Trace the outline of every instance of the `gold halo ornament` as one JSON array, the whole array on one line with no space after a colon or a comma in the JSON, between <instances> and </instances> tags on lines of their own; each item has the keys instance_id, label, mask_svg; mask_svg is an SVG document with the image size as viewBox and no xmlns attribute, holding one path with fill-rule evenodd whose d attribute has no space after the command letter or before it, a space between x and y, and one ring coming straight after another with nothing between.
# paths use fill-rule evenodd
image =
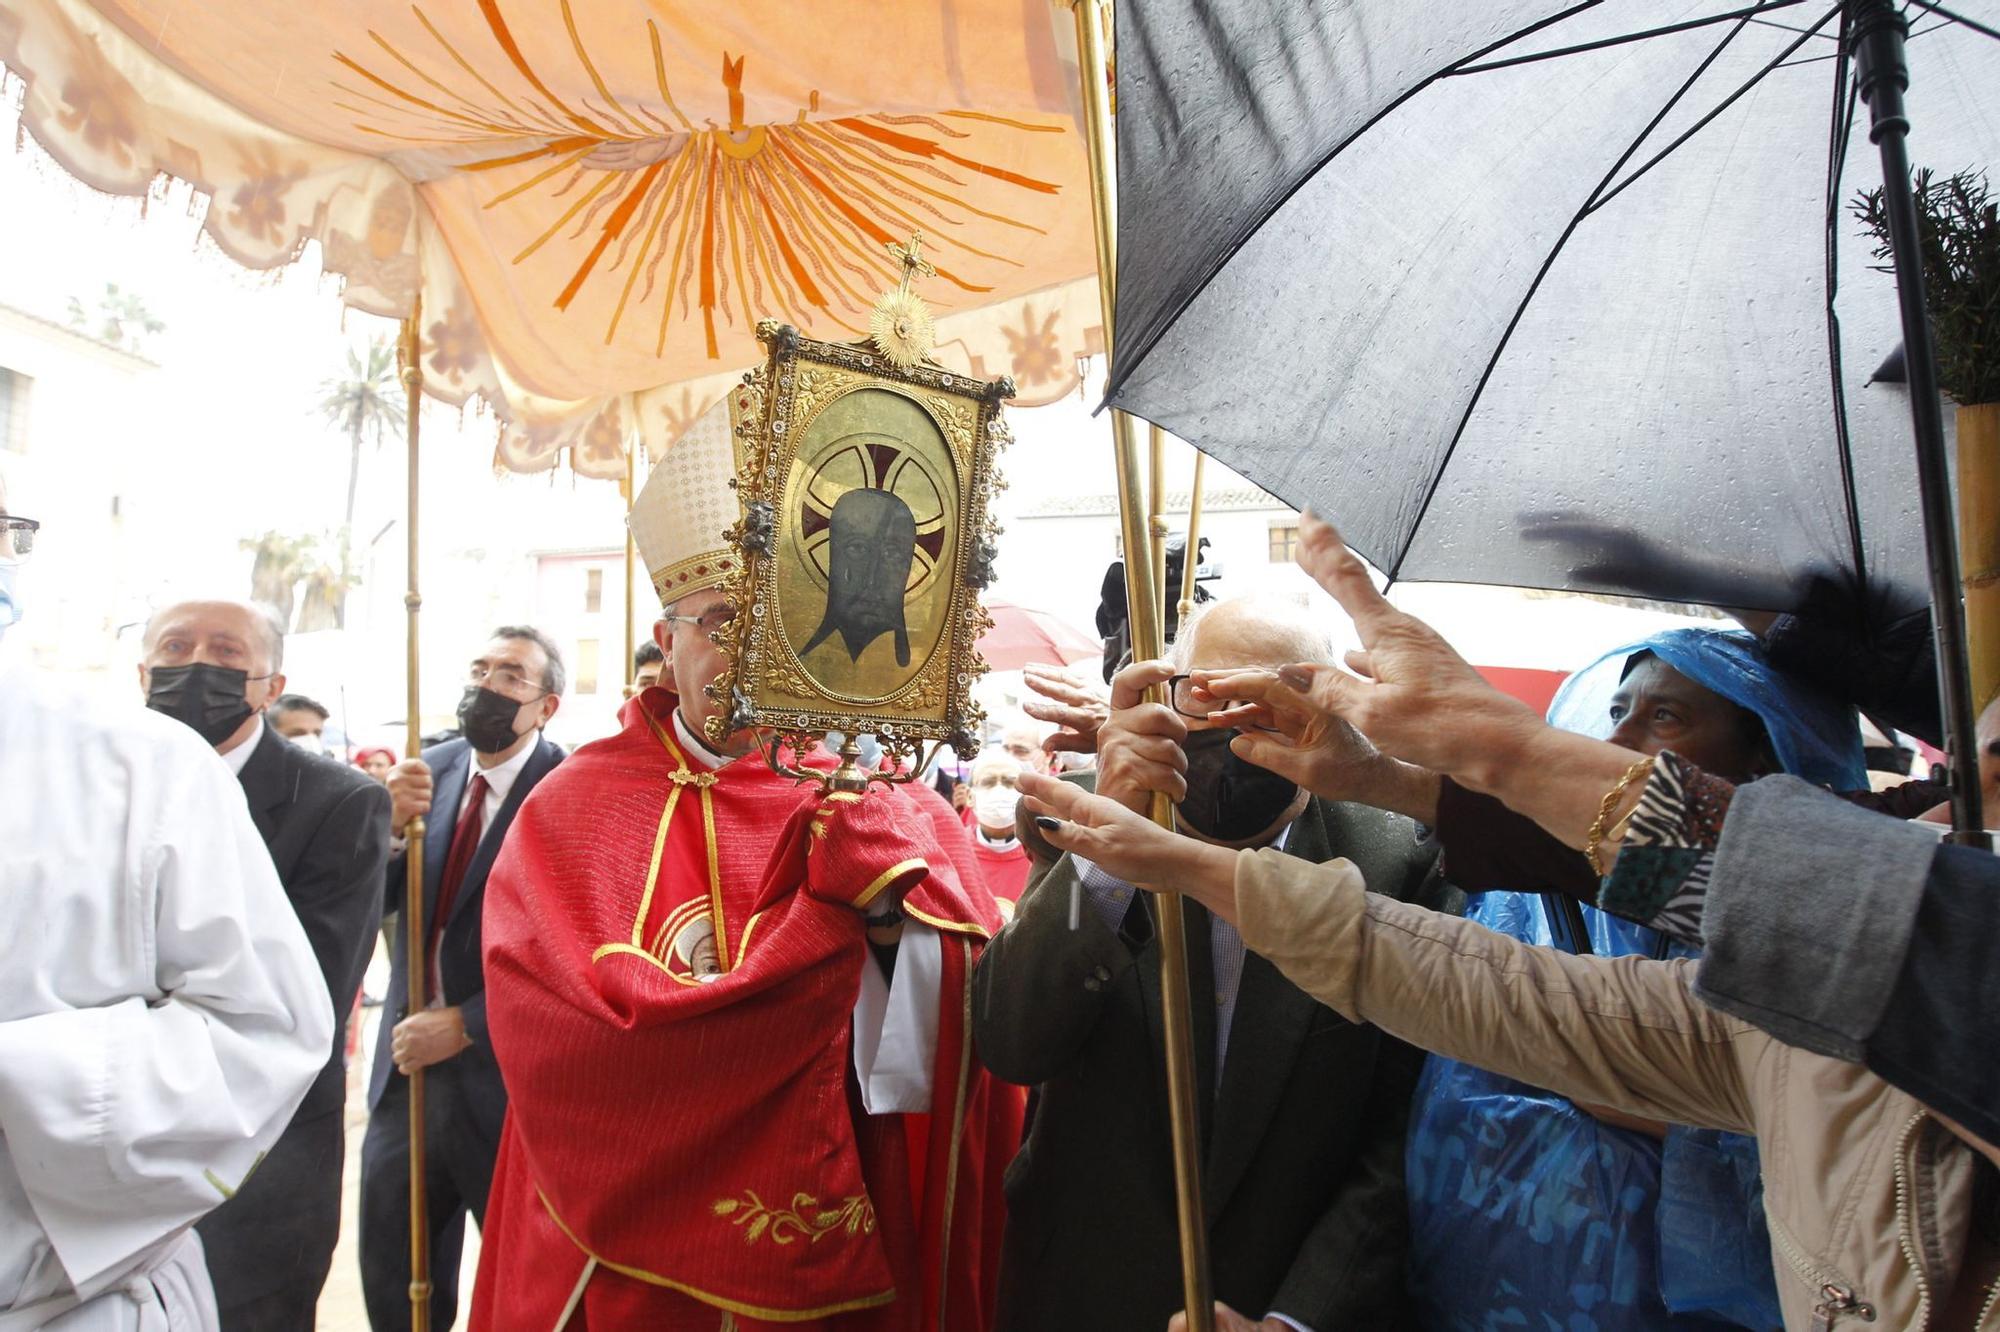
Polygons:
<instances>
[{"instance_id":1,"label":"gold halo ornament","mask_svg":"<svg viewBox=\"0 0 2000 1332\"><path fill-rule=\"evenodd\" d=\"M935 344L935 329L932 315L926 303L913 293L905 289L885 293L875 302L870 314L870 334L872 342L893 365L904 371L912 370L929 356Z\"/></svg>"}]
</instances>

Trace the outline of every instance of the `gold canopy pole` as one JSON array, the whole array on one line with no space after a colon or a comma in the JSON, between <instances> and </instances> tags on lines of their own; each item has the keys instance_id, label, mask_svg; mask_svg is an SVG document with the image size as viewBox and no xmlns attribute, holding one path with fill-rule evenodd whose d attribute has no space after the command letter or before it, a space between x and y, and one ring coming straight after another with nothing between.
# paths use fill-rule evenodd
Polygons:
<instances>
[{"instance_id":1,"label":"gold canopy pole","mask_svg":"<svg viewBox=\"0 0 2000 1332\"><path fill-rule=\"evenodd\" d=\"M636 639L635 596L636 545L631 523L631 515L637 492L637 440L628 441L624 487L624 496L627 506L627 518L624 554L624 682L628 691L635 681L637 643Z\"/></svg>"},{"instance_id":2,"label":"gold canopy pole","mask_svg":"<svg viewBox=\"0 0 2000 1332\"><path fill-rule=\"evenodd\" d=\"M1193 611L1198 565L1199 539L1206 455L1197 449L1195 453L1189 515L1186 531L1182 576L1177 607L1178 633L1185 634L1189 615Z\"/></svg>"},{"instance_id":3,"label":"gold canopy pole","mask_svg":"<svg viewBox=\"0 0 2000 1332\"><path fill-rule=\"evenodd\" d=\"M407 638L406 757L417 757L422 745L419 674L419 424L422 383L421 354L421 295L403 325L400 343L401 377L405 391L408 464L407 491ZM411 1332L427 1332L431 1281L425 1181L425 1075L421 1067L408 1074L410 1129L409 1142L410 1282ZM404 910L406 942L408 1000L413 1009L420 1008L427 994L423 869L426 821L418 814L404 827L407 873Z\"/></svg>"},{"instance_id":4,"label":"gold canopy pole","mask_svg":"<svg viewBox=\"0 0 2000 1332\"><path fill-rule=\"evenodd\" d=\"M1167 577L1166 544L1169 529L1165 517L1165 433L1158 424L1151 424L1149 432L1149 455L1147 497L1148 527L1155 589L1164 589Z\"/></svg>"},{"instance_id":5,"label":"gold canopy pole","mask_svg":"<svg viewBox=\"0 0 2000 1332\"><path fill-rule=\"evenodd\" d=\"M1190 1332L1214 1332L1198 1151L1197 1117L1185 923L1179 894L1162 893L1157 904L1165 1052L1185 1309ZM1089 151L1103 331L1107 360L1113 347L1116 268L1115 168L1100 0L1073 0ZM1128 623L1134 661L1162 656L1161 597L1148 551L1148 532L1140 500L1138 451L1131 418L1114 410L1112 421L1128 601ZM1151 817L1163 827L1173 827L1173 806L1164 794L1154 794ZM1155 687L1148 695L1152 701L1165 702L1164 691Z\"/></svg>"},{"instance_id":6,"label":"gold canopy pole","mask_svg":"<svg viewBox=\"0 0 2000 1332\"><path fill-rule=\"evenodd\" d=\"M1962 581L1967 629L1966 640L1974 718L2000 693L2000 402L1957 408L1957 459ZM2000 825L2000 812L1989 808L1983 814L1988 827Z\"/></svg>"}]
</instances>

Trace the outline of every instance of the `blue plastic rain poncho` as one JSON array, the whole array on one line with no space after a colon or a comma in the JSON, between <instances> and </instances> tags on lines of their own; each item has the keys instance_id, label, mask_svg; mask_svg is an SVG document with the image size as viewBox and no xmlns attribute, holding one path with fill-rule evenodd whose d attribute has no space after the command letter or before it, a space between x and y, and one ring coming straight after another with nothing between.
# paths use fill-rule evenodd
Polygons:
<instances>
[{"instance_id":1,"label":"blue plastic rain poncho","mask_svg":"<svg viewBox=\"0 0 2000 1332\"><path fill-rule=\"evenodd\" d=\"M1634 1332L1780 1326L1753 1139L1675 1126L1664 1142L1603 1124L1556 1095L1453 1061L1431 1058L1416 1094L1406 1159L1412 1230L1411 1283L1426 1329ZM1760 716L1784 771L1844 791L1866 785L1856 714L1774 671L1749 634L1680 628L1619 648L1570 677L1550 707L1549 720L1562 728L1601 736L1610 732L1609 702L1637 654L1651 652L1682 675ZM1488 892L1472 898L1467 917L1514 938L1545 946L1569 946L1567 935L1535 892ZM1600 955L1684 956L1690 953L1654 931L1584 908L1590 950Z\"/></svg>"}]
</instances>

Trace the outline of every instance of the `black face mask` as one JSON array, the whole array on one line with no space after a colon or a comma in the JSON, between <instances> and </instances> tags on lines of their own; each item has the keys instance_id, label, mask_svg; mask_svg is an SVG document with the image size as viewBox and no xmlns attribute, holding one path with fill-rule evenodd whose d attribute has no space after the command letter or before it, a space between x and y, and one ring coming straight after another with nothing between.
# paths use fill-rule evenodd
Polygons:
<instances>
[{"instance_id":1,"label":"black face mask","mask_svg":"<svg viewBox=\"0 0 2000 1332\"><path fill-rule=\"evenodd\" d=\"M243 669L199 663L154 668L149 672L148 707L186 724L212 746L230 737L255 711L246 700L246 688L251 679Z\"/></svg>"},{"instance_id":2,"label":"black face mask","mask_svg":"<svg viewBox=\"0 0 2000 1332\"><path fill-rule=\"evenodd\" d=\"M1223 842L1239 842L1271 829L1297 796L1299 788L1293 782L1241 759L1227 747L1237 732L1228 729L1190 731L1183 745L1188 762L1186 777L1187 795L1178 807L1178 817L1185 826L1206 837Z\"/></svg>"},{"instance_id":3,"label":"black face mask","mask_svg":"<svg viewBox=\"0 0 2000 1332\"><path fill-rule=\"evenodd\" d=\"M480 685L467 685L457 710L457 717L461 733L475 751L489 754L498 753L510 747L519 737L514 723L523 704Z\"/></svg>"}]
</instances>

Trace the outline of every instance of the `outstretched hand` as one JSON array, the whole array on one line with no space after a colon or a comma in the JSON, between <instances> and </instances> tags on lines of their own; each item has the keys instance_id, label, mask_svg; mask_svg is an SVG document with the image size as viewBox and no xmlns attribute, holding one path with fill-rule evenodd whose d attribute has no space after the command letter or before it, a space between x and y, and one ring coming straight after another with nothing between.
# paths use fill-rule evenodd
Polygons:
<instances>
[{"instance_id":1,"label":"outstretched hand","mask_svg":"<svg viewBox=\"0 0 2000 1332\"><path fill-rule=\"evenodd\" d=\"M1152 891L1175 891L1190 895L1226 919L1234 920L1234 868L1237 853L1179 835L1116 802L1051 777L1023 773L1018 787L1040 830L1051 845L1092 862L1114 876Z\"/></svg>"},{"instance_id":2,"label":"outstretched hand","mask_svg":"<svg viewBox=\"0 0 2000 1332\"><path fill-rule=\"evenodd\" d=\"M1222 705L1209 715L1215 724L1242 728L1230 745L1237 757L1293 781L1324 801L1356 801L1396 811L1429 823L1435 816L1437 775L1387 757L1342 718L1314 708L1310 698L1281 683L1278 672L1264 667L1194 672L1193 683L1198 698Z\"/></svg>"},{"instance_id":3,"label":"outstretched hand","mask_svg":"<svg viewBox=\"0 0 2000 1332\"><path fill-rule=\"evenodd\" d=\"M1334 526L1308 512L1301 516L1297 561L1343 608L1354 624L1364 648L1344 655L1352 675L1325 664L1299 663L1279 670L1268 706L1274 711L1327 715L1347 720L1381 752L1415 765L1450 775L1477 790L1491 790L1491 772L1506 768L1520 745L1542 728L1542 720L1525 705L1495 690L1426 623L1392 606L1375 587L1363 562L1343 545Z\"/></svg>"},{"instance_id":4,"label":"outstretched hand","mask_svg":"<svg viewBox=\"0 0 2000 1332\"><path fill-rule=\"evenodd\" d=\"M1042 697L1023 700L1022 711L1032 718L1059 727L1042 741L1042 749L1051 755L1061 752L1095 753L1097 749L1099 733L1110 712L1103 695L1085 674L1061 665L1029 664L1022 670L1025 689Z\"/></svg>"}]
</instances>

